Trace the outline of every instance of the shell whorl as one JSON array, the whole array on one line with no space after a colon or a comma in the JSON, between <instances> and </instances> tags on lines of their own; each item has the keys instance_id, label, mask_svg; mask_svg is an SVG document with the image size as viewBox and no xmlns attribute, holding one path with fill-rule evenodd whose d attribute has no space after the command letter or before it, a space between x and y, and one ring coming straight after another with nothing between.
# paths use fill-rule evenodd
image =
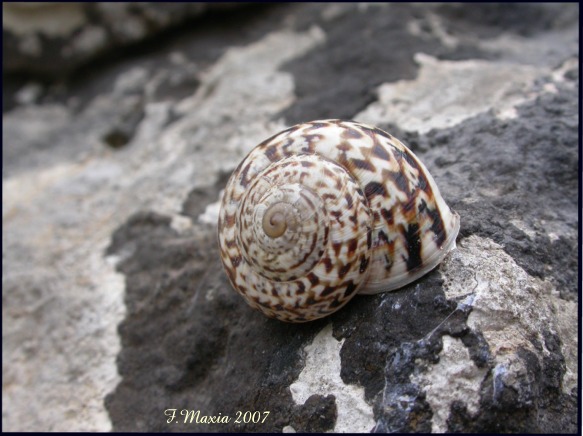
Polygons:
<instances>
[{"instance_id":1,"label":"shell whorl","mask_svg":"<svg viewBox=\"0 0 583 436\"><path fill-rule=\"evenodd\" d=\"M323 120L294 126L270 138L254 148L233 173L224 192L219 219L219 242L222 260L231 283L250 305L271 317L290 322L303 322L323 317L339 309L355 295L393 290L413 281L435 267L455 244L460 218L445 204L433 179L423 164L398 140L382 130L359 123L339 120Z\"/></svg>"}]
</instances>

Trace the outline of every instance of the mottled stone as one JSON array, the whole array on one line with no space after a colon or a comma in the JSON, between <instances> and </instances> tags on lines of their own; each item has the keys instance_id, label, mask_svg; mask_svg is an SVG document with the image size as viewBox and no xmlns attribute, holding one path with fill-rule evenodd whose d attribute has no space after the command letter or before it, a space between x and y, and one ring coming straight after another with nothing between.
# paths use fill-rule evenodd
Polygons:
<instances>
[{"instance_id":1,"label":"mottled stone","mask_svg":"<svg viewBox=\"0 0 583 436\"><path fill-rule=\"evenodd\" d=\"M171 27L180 25L211 10L225 10L237 7L236 3L215 4L211 3L178 3L170 4L115 2L80 3L36 2L32 3L12 2L3 4L3 48L5 59L3 66L5 71L57 77L65 73L69 73L87 62L114 50L150 38Z\"/></svg>"},{"instance_id":2,"label":"mottled stone","mask_svg":"<svg viewBox=\"0 0 583 436\"><path fill-rule=\"evenodd\" d=\"M175 25L209 7L205 5L95 4L10 4L4 4L5 69L37 68L37 76L74 68L98 51L121 46L166 28L176 30L134 50L119 53L65 81L7 76L3 124L3 428L10 431L320 432L328 431L576 433L577 429L578 287L578 13L576 6L545 4L289 4L247 7L232 13L203 14L194 29ZM252 310L230 287L217 254L216 207L229 174L255 144L297 121L342 116L375 123L408 143L434 176L446 201L462 217L458 246L435 271L397 292L358 297L331 317L298 326L271 320Z\"/></svg>"}]
</instances>

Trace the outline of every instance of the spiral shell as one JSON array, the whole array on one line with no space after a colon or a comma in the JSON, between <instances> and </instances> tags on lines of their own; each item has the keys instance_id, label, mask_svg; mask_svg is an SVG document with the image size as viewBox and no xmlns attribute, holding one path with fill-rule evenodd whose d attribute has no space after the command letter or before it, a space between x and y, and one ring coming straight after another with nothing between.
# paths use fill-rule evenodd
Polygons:
<instances>
[{"instance_id":1,"label":"spiral shell","mask_svg":"<svg viewBox=\"0 0 583 436\"><path fill-rule=\"evenodd\" d=\"M459 216L446 205L431 175L414 154L396 138L379 129L352 121L323 120L296 125L277 134L255 147L234 171L225 190L219 216L219 242L222 260L231 284L251 306L271 317L290 322L303 322L320 318L340 309L356 294L371 294L397 289L417 279L438 265L453 247L459 228Z\"/></svg>"}]
</instances>

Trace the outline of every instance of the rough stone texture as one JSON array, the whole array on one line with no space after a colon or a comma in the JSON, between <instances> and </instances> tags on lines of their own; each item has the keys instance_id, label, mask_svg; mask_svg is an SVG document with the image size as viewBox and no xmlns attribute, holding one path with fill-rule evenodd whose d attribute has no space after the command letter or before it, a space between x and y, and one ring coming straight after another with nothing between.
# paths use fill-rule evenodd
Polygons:
<instances>
[{"instance_id":1,"label":"rough stone texture","mask_svg":"<svg viewBox=\"0 0 583 436\"><path fill-rule=\"evenodd\" d=\"M577 431L578 233L578 10L575 5L292 4L246 8L191 29L180 28L133 52L114 53L91 73L52 82L7 77L3 121L3 429L10 431L237 431L514 432L573 433ZM331 317L303 325L283 324L250 309L230 287L218 258L215 223L220 192L230 172L254 145L293 122L338 116L376 124L405 141L429 168L447 202L462 216L458 247L435 271L397 292L357 298ZM37 30L75 34L79 21L87 19L74 4L35 7L62 8L61 24L29 22ZM185 410L230 419L229 423L183 423ZM175 11L163 10L147 16L170 27ZM243 413L257 411L264 422L245 421ZM20 61L5 50L5 67ZM41 55L52 53L42 37Z\"/></svg>"},{"instance_id":2,"label":"rough stone texture","mask_svg":"<svg viewBox=\"0 0 583 436\"><path fill-rule=\"evenodd\" d=\"M111 52L112 48L118 48L156 36L163 30L187 23L189 19L202 16L209 11L229 9L235 7L237 3L174 3L163 5L155 2L77 3L41 2L28 3L20 2L3 3L3 31L4 71L57 77L66 72L71 72L100 55ZM215 16L206 19L217 19Z\"/></svg>"}]
</instances>

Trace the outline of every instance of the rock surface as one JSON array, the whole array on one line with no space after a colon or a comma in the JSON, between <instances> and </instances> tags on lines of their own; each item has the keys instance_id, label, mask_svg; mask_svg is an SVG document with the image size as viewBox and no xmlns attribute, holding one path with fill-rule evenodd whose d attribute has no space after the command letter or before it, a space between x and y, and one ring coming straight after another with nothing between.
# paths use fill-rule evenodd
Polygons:
<instances>
[{"instance_id":1,"label":"rock surface","mask_svg":"<svg viewBox=\"0 0 583 436\"><path fill-rule=\"evenodd\" d=\"M79 67L100 55L116 54L111 49L118 49L133 43L151 39L164 30L188 23L192 18L203 16L209 11L230 9L236 7L237 3L176 3L164 5L151 2L79 3L44 2L12 2L3 4L3 50L5 55L3 67L7 72L58 77Z\"/></svg>"},{"instance_id":2,"label":"rock surface","mask_svg":"<svg viewBox=\"0 0 583 436\"><path fill-rule=\"evenodd\" d=\"M161 36L155 45L119 55L110 43L111 60L66 81L44 82L8 78L3 118L3 428L8 431L69 431L486 432L576 433L577 429L578 237L578 10L576 5L281 4L213 15L213 22ZM216 239L217 201L231 171L254 145L295 122L327 117L350 118L378 125L402 139L428 166L448 204L462 216L458 246L435 271L397 292L356 298L335 315L311 323L294 325L273 321L250 309L230 287L219 260ZM82 44L79 5L35 6L62 9L58 26L41 20L25 31L76 35L69 43ZM158 28L177 24L187 12L151 6L138 7ZM5 69L24 67L17 54L5 50ZM4 5L4 34L17 32L7 21L6 8L35 8ZM50 39L41 38L40 56L51 56ZM72 70L87 59L80 58L62 67ZM195 15L202 6L181 4ZM101 10L110 6L98 4L85 6ZM132 41L146 36L136 31Z\"/></svg>"}]
</instances>

